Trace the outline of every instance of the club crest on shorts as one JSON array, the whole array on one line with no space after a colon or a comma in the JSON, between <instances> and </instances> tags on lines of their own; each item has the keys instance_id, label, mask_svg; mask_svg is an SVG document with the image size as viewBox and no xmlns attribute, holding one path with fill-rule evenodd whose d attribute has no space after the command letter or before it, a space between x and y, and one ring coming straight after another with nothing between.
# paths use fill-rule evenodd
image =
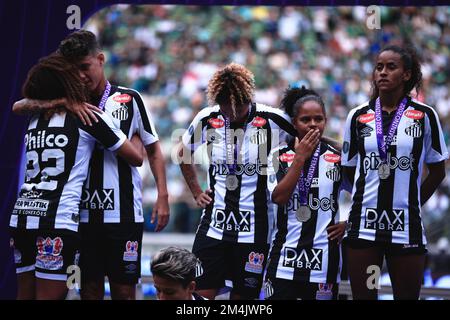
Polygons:
<instances>
[{"instance_id":1,"label":"club crest on shorts","mask_svg":"<svg viewBox=\"0 0 450 320\"><path fill-rule=\"evenodd\" d=\"M45 238L41 237L37 237L36 242L37 251L36 262L36 267L47 270L58 270L62 269L63 265L63 257L61 254L64 245L63 240L59 237L52 239L49 237Z\"/></svg>"},{"instance_id":2,"label":"club crest on shorts","mask_svg":"<svg viewBox=\"0 0 450 320\"><path fill-rule=\"evenodd\" d=\"M264 286L264 294L265 298L267 298L271 297L274 293L274 289L271 281L269 279L265 281Z\"/></svg>"},{"instance_id":3,"label":"club crest on shorts","mask_svg":"<svg viewBox=\"0 0 450 320\"><path fill-rule=\"evenodd\" d=\"M196 264L195 271L195 277L197 278L203 275L204 272L201 261L199 260L198 259Z\"/></svg>"},{"instance_id":4,"label":"club crest on shorts","mask_svg":"<svg viewBox=\"0 0 450 320\"><path fill-rule=\"evenodd\" d=\"M123 261L134 262L136 262L138 259L138 241L127 241L126 245L125 246L126 251L124 251L123 257Z\"/></svg>"},{"instance_id":5,"label":"club crest on shorts","mask_svg":"<svg viewBox=\"0 0 450 320\"><path fill-rule=\"evenodd\" d=\"M263 268L264 254L260 253L251 252L248 257L248 261L245 266L245 271L258 274L262 274Z\"/></svg>"}]
</instances>

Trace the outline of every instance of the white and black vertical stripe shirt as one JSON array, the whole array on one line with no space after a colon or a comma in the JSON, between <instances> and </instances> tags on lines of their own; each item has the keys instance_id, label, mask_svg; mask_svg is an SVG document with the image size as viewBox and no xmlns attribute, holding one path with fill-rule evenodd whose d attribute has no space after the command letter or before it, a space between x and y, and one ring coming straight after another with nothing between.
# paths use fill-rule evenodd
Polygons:
<instances>
[{"instance_id":1,"label":"white and black vertical stripe shirt","mask_svg":"<svg viewBox=\"0 0 450 320\"><path fill-rule=\"evenodd\" d=\"M448 153L437 113L429 106L416 101L408 97L408 101L392 143L387 152L388 162L390 169L390 175L386 180L379 179L378 172L380 160L375 131L375 101L372 100L352 110L347 119L344 140L342 166L356 167L352 195L353 201L348 221L350 226L347 236L351 239L359 239L409 245L426 244L426 239L421 216L420 194L423 164L429 164L443 161L448 158ZM396 112L390 114L382 111L384 139Z\"/></svg>"},{"instance_id":2,"label":"white and black vertical stripe shirt","mask_svg":"<svg viewBox=\"0 0 450 320\"><path fill-rule=\"evenodd\" d=\"M79 209L82 187L88 172L89 162L96 140L111 151L117 150L124 142L126 137L120 130L115 128L110 118L105 114L97 114L98 122L91 127L82 125L80 121L67 113L54 114L48 121L42 114L31 117L25 137L26 155L26 170L25 181L22 186L10 220L10 227L25 229L66 229L74 231L78 231L79 215Z\"/></svg>"},{"instance_id":3,"label":"white and black vertical stripe shirt","mask_svg":"<svg viewBox=\"0 0 450 320\"><path fill-rule=\"evenodd\" d=\"M99 224L104 223L140 223L144 222L142 204L142 180L137 168L130 165L124 160L97 144L91 160L89 174L83 189L81 208L81 223ZM137 91L119 86L112 86L105 107L105 112L109 114L117 125L130 140L134 134L138 134L145 147L159 140L158 136L141 97Z\"/></svg>"},{"instance_id":4,"label":"white and black vertical stripe shirt","mask_svg":"<svg viewBox=\"0 0 450 320\"><path fill-rule=\"evenodd\" d=\"M300 199L298 185L294 189L289 201L285 206L278 206L278 210L274 232L274 238L270 248L267 273L270 277L304 282L325 283L339 283L342 264L340 245L335 241L329 241L326 228L339 222L339 210L338 201L342 178L339 151L321 141L320 150L320 155L318 163L307 198L307 203L311 211L311 218L303 223L296 219L296 211L300 206ZM295 156L295 150L293 142L288 145L281 146L275 149L271 153L269 165L270 181L269 188L272 192L276 186L285 176ZM311 158L305 164L304 168L305 176L309 169Z\"/></svg>"},{"instance_id":5,"label":"white and black vertical stripe shirt","mask_svg":"<svg viewBox=\"0 0 450 320\"><path fill-rule=\"evenodd\" d=\"M270 243L270 233L273 221L274 209L269 200L267 185L267 159L271 149L287 139L289 135L294 135L295 131L291 124L288 116L281 110L259 104L251 104L245 132L239 143L240 147L236 172L239 184L235 190L227 190L226 183L226 178L229 172L226 160L225 121L218 105L201 110L194 119L189 128L182 137L184 145L193 152L200 146L205 143L209 159L208 180L208 187L213 191L211 204L204 209L197 234L202 234L215 239L240 243ZM235 126L232 122L231 127L237 136L243 127Z\"/></svg>"}]
</instances>

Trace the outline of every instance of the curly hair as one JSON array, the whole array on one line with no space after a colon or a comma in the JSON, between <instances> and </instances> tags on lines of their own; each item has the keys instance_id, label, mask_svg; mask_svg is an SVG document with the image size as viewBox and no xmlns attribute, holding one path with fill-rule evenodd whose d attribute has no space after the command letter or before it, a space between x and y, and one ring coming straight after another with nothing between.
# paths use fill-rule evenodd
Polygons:
<instances>
[{"instance_id":1,"label":"curly hair","mask_svg":"<svg viewBox=\"0 0 450 320\"><path fill-rule=\"evenodd\" d=\"M285 109L286 113L293 119L298 113L299 108L307 101L314 101L318 103L322 108L324 114L326 117L326 112L324 103L321 97L313 90L307 89L303 85L301 88L295 87L290 87L285 90L281 103L281 107Z\"/></svg>"},{"instance_id":2,"label":"curly hair","mask_svg":"<svg viewBox=\"0 0 450 320\"><path fill-rule=\"evenodd\" d=\"M236 109L238 107L250 103L253 97L255 88L254 76L252 72L241 65L236 63L230 63L223 68L215 72L211 80L209 81L207 89L207 97L209 105L219 104L220 105L230 105L234 116L237 114Z\"/></svg>"},{"instance_id":3,"label":"curly hair","mask_svg":"<svg viewBox=\"0 0 450 320\"><path fill-rule=\"evenodd\" d=\"M64 56L68 61L75 62L89 55L93 54L97 52L101 49L96 37L92 32L85 30L80 30L70 34L63 40L61 42L57 51Z\"/></svg>"},{"instance_id":4,"label":"curly hair","mask_svg":"<svg viewBox=\"0 0 450 320\"><path fill-rule=\"evenodd\" d=\"M377 57L383 52L387 51L391 51L396 53L400 55L405 70L411 70L411 78L405 83L404 90L404 95L408 95L415 87L417 94L422 86L422 76L420 59L416 51L413 47L409 45L402 47L395 45L390 45L383 48L379 53ZM372 85L372 92L371 99L376 99L379 95L379 90L373 78ZM375 72L376 66L374 66L373 73Z\"/></svg>"},{"instance_id":5,"label":"curly hair","mask_svg":"<svg viewBox=\"0 0 450 320\"><path fill-rule=\"evenodd\" d=\"M62 98L66 98L71 102L83 102L87 101L87 92L85 87L79 76L78 69L72 64L68 63L60 54L55 53L39 60L37 64L32 67L28 73L26 80L22 88L22 93L24 97L32 99L46 100L50 100Z\"/></svg>"}]
</instances>

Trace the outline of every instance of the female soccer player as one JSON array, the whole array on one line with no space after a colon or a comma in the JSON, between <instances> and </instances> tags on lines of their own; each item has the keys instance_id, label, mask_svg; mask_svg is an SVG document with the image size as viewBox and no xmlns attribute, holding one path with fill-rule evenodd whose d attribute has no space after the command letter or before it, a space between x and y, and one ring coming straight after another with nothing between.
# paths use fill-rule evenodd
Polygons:
<instances>
[{"instance_id":1,"label":"female soccer player","mask_svg":"<svg viewBox=\"0 0 450 320\"><path fill-rule=\"evenodd\" d=\"M344 141L342 165L353 183L352 196L352 205L348 220L349 226L346 238L348 249L348 271L354 299L377 299L376 281L368 279L377 268L381 268L385 256L391 280L395 299L418 299L423 277L426 249L426 239L420 213L421 207L431 196L445 176L444 162L448 156L438 116L432 107L412 99L409 95L412 89L420 90L422 76L420 62L414 50L397 46L388 46L378 54L373 72L373 93L370 101L352 110L347 118ZM428 173L422 183L422 171L425 163L428 169Z\"/></svg>"},{"instance_id":2,"label":"female soccer player","mask_svg":"<svg viewBox=\"0 0 450 320\"><path fill-rule=\"evenodd\" d=\"M295 135L295 131L290 123L289 117L280 110L252 102L255 87L253 74L242 65L231 63L216 72L208 84L207 95L211 106L200 111L194 119L183 137L183 145L179 152L182 159L181 170L197 204L204 209L193 247L193 253L199 258L203 272L196 280L198 293L209 299L214 299L219 289L227 285L226 280L232 281L231 299L256 299L259 295L262 283L263 271L266 263L272 225L272 209L267 193L267 158L270 150L286 139L288 134ZM203 143L207 146L209 159L208 182L209 188L204 191L200 188L190 156Z\"/></svg>"},{"instance_id":3,"label":"female soccer player","mask_svg":"<svg viewBox=\"0 0 450 320\"><path fill-rule=\"evenodd\" d=\"M266 299L286 299L329 300L337 298L341 267L341 255L340 242L345 231L345 222L339 222L339 213L338 201L341 179L340 152L328 144L320 140L326 125L326 113L323 101L317 93L304 87L287 89L281 104L291 117L297 133L295 141L278 147L271 152L270 172L276 176L271 186L273 202L279 205L274 233L274 238L271 247L265 285Z\"/></svg>"}]
</instances>

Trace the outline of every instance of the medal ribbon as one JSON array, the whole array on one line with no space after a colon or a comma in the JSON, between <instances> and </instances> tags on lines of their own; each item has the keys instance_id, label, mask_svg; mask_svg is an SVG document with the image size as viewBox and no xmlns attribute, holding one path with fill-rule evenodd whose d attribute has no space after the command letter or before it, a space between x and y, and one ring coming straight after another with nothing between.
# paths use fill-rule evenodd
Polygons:
<instances>
[{"instance_id":1,"label":"medal ribbon","mask_svg":"<svg viewBox=\"0 0 450 320\"><path fill-rule=\"evenodd\" d=\"M235 175L236 170L237 166L238 150L242 147L238 145L239 141L238 140L235 147L234 143L235 142L231 140L235 137L231 133L231 122L229 118L222 114L224 118L225 122L225 126L226 158L226 164L228 168L228 173L231 175ZM252 106L250 103L247 119L244 126L243 131L244 132L243 136L244 138L250 118L251 110ZM226 134L228 130L229 134Z\"/></svg>"},{"instance_id":2,"label":"medal ribbon","mask_svg":"<svg viewBox=\"0 0 450 320\"><path fill-rule=\"evenodd\" d=\"M383 139L382 111L381 108L380 98L378 97L375 104L375 122L377 143L380 157L383 163L387 163L387 152L392 142L402 116L406 106L407 100L406 98L403 99L398 107L394 118L391 123L386 140Z\"/></svg>"},{"instance_id":3,"label":"medal ribbon","mask_svg":"<svg viewBox=\"0 0 450 320\"><path fill-rule=\"evenodd\" d=\"M106 82L106 86L104 92L100 101L99 108L100 109L103 111L104 111L105 105L108 98L111 90L111 86L108 80Z\"/></svg>"},{"instance_id":4,"label":"medal ribbon","mask_svg":"<svg viewBox=\"0 0 450 320\"><path fill-rule=\"evenodd\" d=\"M316 169L318 162L320 150L320 141L313 155L306 178L306 180L304 176L304 172L303 168L300 177L298 181L298 185L300 200L300 205L307 205L307 198Z\"/></svg>"}]
</instances>

